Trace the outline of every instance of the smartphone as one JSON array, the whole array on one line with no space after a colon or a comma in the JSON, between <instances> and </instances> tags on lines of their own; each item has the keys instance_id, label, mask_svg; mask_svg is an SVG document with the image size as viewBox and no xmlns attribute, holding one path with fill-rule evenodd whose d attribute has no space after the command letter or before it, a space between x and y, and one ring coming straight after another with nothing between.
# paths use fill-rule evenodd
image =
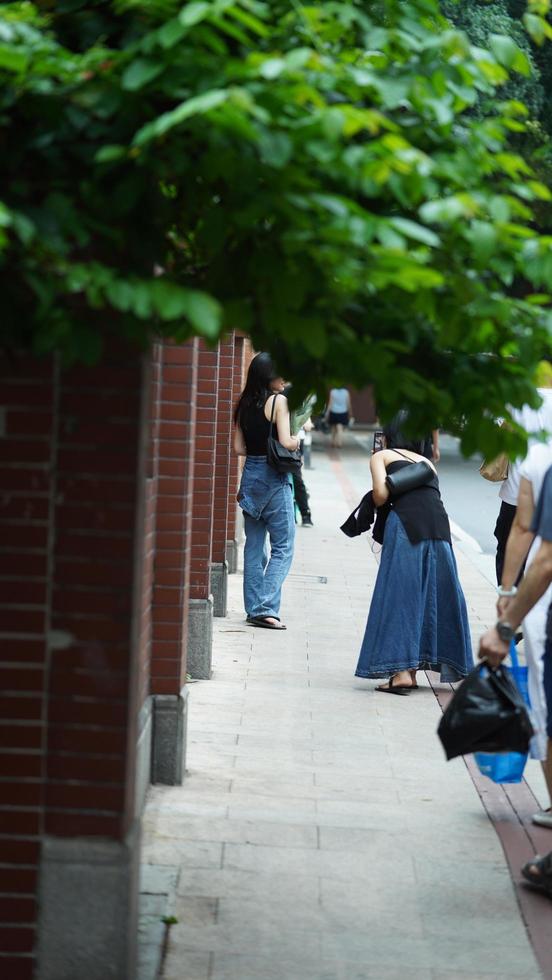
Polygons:
<instances>
[{"instance_id":1,"label":"smartphone","mask_svg":"<svg viewBox=\"0 0 552 980\"><path fill-rule=\"evenodd\" d=\"M383 430L375 430L373 438L373 448L372 452L375 453L385 448L384 435Z\"/></svg>"}]
</instances>

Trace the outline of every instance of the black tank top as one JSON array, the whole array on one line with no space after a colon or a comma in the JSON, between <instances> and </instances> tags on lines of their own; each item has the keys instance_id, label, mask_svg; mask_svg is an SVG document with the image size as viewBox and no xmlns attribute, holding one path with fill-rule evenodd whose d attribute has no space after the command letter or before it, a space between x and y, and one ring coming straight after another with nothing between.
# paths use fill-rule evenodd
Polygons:
<instances>
[{"instance_id":1,"label":"black tank top","mask_svg":"<svg viewBox=\"0 0 552 980\"><path fill-rule=\"evenodd\" d=\"M411 543L415 544L423 540L444 540L451 543L450 525L449 520L440 496L438 477L435 473L431 480L425 485L409 491L390 501L391 508L398 514ZM390 473L409 465L407 461L397 461L390 462L386 469Z\"/></svg>"},{"instance_id":2,"label":"black tank top","mask_svg":"<svg viewBox=\"0 0 552 980\"><path fill-rule=\"evenodd\" d=\"M252 406L240 412L239 420L239 424L243 434L248 456L266 456L267 452L267 443L270 427L270 423L264 413L264 407L258 406Z\"/></svg>"}]
</instances>

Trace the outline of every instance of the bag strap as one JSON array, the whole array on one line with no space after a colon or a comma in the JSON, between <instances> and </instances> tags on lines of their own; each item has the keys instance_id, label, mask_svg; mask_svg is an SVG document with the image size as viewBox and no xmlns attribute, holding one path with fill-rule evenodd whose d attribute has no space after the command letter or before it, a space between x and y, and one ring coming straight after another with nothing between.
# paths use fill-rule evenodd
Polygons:
<instances>
[{"instance_id":1,"label":"bag strap","mask_svg":"<svg viewBox=\"0 0 552 980\"><path fill-rule=\"evenodd\" d=\"M519 661L517 653L516 646L514 639L510 640L510 647L509 651L512 667L515 672L519 667Z\"/></svg>"},{"instance_id":2,"label":"bag strap","mask_svg":"<svg viewBox=\"0 0 552 980\"><path fill-rule=\"evenodd\" d=\"M421 460L417 461L413 460L404 453L397 449L393 449L389 451L397 453L405 459L412 464L416 464L418 462L424 462L429 468L434 469L429 462L425 457Z\"/></svg>"},{"instance_id":3,"label":"bag strap","mask_svg":"<svg viewBox=\"0 0 552 980\"><path fill-rule=\"evenodd\" d=\"M414 463L416 462L408 457L408 456L397 449L390 450L397 453L401 456L405 459L407 459L410 463Z\"/></svg>"}]
</instances>

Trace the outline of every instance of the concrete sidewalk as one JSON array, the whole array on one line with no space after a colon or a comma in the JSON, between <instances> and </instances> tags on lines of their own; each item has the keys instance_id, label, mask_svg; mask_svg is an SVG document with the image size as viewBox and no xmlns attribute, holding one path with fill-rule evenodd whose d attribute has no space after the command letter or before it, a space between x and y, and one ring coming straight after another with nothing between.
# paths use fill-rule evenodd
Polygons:
<instances>
[{"instance_id":1,"label":"concrete sidewalk","mask_svg":"<svg viewBox=\"0 0 552 980\"><path fill-rule=\"evenodd\" d=\"M404 699L374 693L375 682L353 678L377 567L367 536L350 540L337 529L368 486L368 457L353 447L331 458L323 451L313 453L313 470L304 474L311 493L314 529L297 529L296 559L285 587L282 614L289 630L281 634L245 626L239 573L231 577L229 616L215 621L214 677L192 685L187 777L184 787L154 787L146 811L144 861L178 868L176 924L171 927L163 980L360 980L484 978L537 978L541 975L520 914L502 849L462 759L446 763L435 732L441 709L423 674L424 689ZM466 552L456 552L470 611L474 641L494 616L495 590Z\"/></svg>"}]
</instances>

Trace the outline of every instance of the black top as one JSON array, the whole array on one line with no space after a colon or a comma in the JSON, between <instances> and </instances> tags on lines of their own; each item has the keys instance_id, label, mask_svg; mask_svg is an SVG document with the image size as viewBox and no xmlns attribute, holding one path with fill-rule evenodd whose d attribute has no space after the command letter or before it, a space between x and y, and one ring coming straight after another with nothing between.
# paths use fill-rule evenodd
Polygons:
<instances>
[{"instance_id":1,"label":"black top","mask_svg":"<svg viewBox=\"0 0 552 980\"><path fill-rule=\"evenodd\" d=\"M438 477L435 473L431 480L425 485L407 492L390 501L391 507L399 516L411 543L415 544L425 540L444 540L451 543L450 527L448 517L440 496ZM390 463L387 467L387 472L391 473L405 466L412 465L406 461L398 460Z\"/></svg>"},{"instance_id":2,"label":"black top","mask_svg":"<svg viewBox=\"0 0 552 980\"><path fill-rule=\"evenodd\" d=\"M252 406L247 409L240 411L239 420L239 424L244 436L246 451L248 456L266 456L267 452L267 443L270 427L270 423L264 413L264 407L260 406Z\"/></svg>"}]
</instances>

